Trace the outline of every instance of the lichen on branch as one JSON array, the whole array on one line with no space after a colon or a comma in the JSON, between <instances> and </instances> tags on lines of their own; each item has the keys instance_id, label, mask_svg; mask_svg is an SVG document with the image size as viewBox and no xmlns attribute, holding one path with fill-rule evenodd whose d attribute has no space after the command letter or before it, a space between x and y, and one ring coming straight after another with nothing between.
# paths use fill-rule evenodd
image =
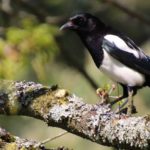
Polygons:
<instances>
[{"instance_id":1,"label":"lichen on branch","mask_svg":"<svg viewBox=\"0 0 150 150\"><path fill-rule=\"evenodd\" d=\"M70 132L79 136L100 144L110 146L121 149L150 149L150 116L148 115L140 117L130 117L124 114L116 114L111 108L109 104L86 104L82 98L80 98L64 89L59 88L56 86L45 86L32 82L23 82L5 81L1 81L0 86L0 113L10 115L24 115L40 119L47 123L49 126L53 126L62 128Z\"/></svg>"}]
</instances>

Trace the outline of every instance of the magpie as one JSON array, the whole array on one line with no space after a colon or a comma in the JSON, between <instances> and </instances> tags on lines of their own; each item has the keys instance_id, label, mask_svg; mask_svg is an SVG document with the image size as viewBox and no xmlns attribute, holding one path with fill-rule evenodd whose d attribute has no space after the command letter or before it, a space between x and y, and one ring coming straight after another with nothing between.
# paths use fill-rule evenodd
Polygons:
<instances>
[{"instance_id":1,"label":"magpie","mask_svg":"<svg viewBox=\"0 0 150 150\"><path fill-rule=\"evenodd\" d=\"M70 18L65 24L61 26L60 30L68 29L73 31L77 33L83 43L90 53L98 69L101 71L114 81L118 83L122 86L123 90L123 94L112 102L113 104L127 97L128 97L128 113L131 114L131 107L133 107L133 97L137 92L137 90L145 86L150 86L150 57L145 54L130 38L110 27L106 25L100 20L96 17L88 13L80 13Z\"/></svg>"}]
</instances>

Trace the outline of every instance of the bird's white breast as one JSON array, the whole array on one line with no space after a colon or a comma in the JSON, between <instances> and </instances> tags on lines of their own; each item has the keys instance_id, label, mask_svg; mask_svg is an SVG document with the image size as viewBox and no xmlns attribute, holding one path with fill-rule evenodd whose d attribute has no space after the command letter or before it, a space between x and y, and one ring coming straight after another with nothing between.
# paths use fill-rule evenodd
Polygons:
<instances>
[{"instance_id":1,"label":"bird's white breast","mask_svg":"<svg viewBox=\"0 0 150 150\"><path fill-rule=\"evenodd\" d=\"M145 79L144 75L126 66L117 60L112 57L104 50L103 49L104 53L104 58L100 67L100 70L105 74L111 78L113 80L120 83L130 86L138 86L142 85L145 81Z\"/></svg>"}]
</instances>

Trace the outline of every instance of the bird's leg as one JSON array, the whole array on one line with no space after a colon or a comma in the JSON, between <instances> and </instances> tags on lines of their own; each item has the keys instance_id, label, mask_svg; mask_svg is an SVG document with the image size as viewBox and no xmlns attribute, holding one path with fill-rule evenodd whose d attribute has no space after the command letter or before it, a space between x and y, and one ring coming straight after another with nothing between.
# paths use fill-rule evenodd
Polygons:
<instances>
[{"instance_id":1,"label":"bird's leg","mask_svg":"<svg viewBox=\"0 0 150 150\"><path fill-rule=\"evenodd\" d=\"M128 87L128 102L127 111L127 115L131 115L132 114L133 102L133 92L134 92L132 88L130 87Z\"/></svg>"}]
</instances>

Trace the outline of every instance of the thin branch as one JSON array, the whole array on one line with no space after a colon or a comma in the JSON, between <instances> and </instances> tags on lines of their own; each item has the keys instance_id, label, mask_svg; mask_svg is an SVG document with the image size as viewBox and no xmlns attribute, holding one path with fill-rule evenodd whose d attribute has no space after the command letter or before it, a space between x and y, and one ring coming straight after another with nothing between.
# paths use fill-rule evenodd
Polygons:
<instances>
[{"instance_id":1,"label":"thin branch","mask_svg":"<svg viewBox=\"0 0 150 150\"><path fill-rule=\"evenodd\" d=\"M25 150L32 150L30 149L35 150L69 150L68 148L62 147L54 148L46 149L43 145L48 141L42 142L41 143L36 141L25 139L23 139L14 135L13 135L4 129L0 127L0 149L3 150L1 149L6 150L13 150L11 149L22 150L20 149ZM58 136L52 139L50 140L53 140L57 138L58 138ZM62 136L62 135L59 135L59 137ZM64 135L65 133L62 134Z\"/></svg>"},{"instance_id":2,"label":"thin branch","mask_svg":"<svg viewBox=\"0 0 150 150\"><path fill-rule=\"evenodd\" d=\"M114 0L103 0L103 1L112 5L119 9L130 16L137 19L138 20L149 26L150 26L150 20L149 19L134 11L129 9L128 8L124 6L120 3Z\"/></svg>"},{"instance_id":3,"label":"thin branch","mask_svg":"<svg viewBox=\"0 0 150 150\"><path fill-rule=\"evenodd\" d=\"M58 135L52 138L49 138L41 142L41 145L43 145L51 141L56 140L56 139L61 137L67 134L69 132L66 131L62 133L61 133Z\"/></svg>"}]
</instances>

